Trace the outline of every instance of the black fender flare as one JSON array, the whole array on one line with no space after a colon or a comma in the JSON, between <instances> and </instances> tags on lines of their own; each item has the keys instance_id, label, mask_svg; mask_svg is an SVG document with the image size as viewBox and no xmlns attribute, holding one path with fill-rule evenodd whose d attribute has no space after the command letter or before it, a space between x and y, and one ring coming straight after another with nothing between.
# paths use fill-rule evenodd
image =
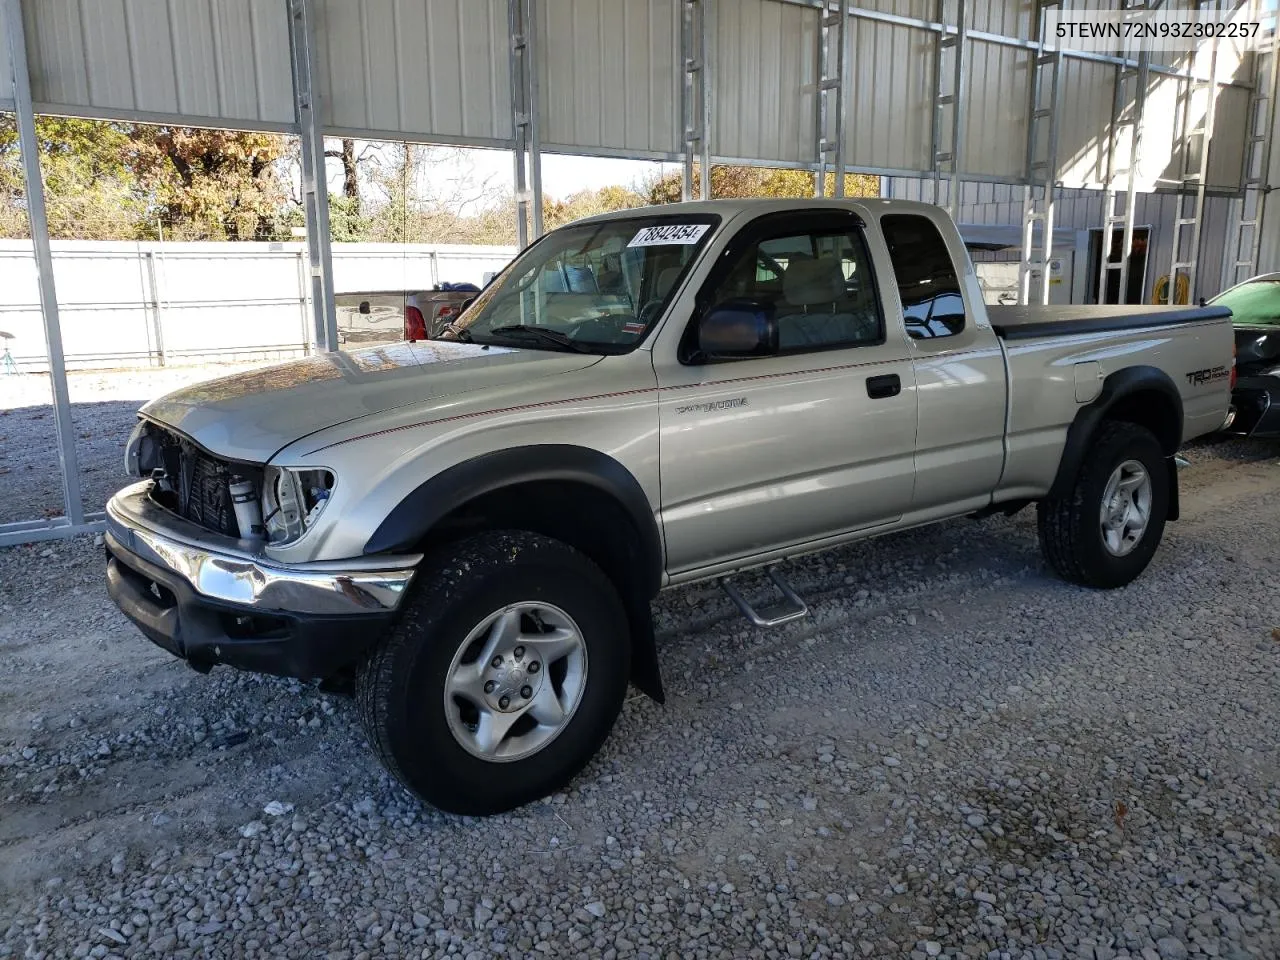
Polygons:
<instances>
[{"instance_id":1,"label":"black fender flare","mask_svg":"<svg viewBox=\"0 0 1280 960\"><path fill-rule=\"evenodd\" d=\"M1080 408L1069 427L1057 473L1048 494L1048 498L1060 498L1068 496L1075 482L1096 430L1118 403L1140 392L1156 392L1170 400L1175 419L1172 430L1165 436L1159 437L1165 456L1169 479L1169 507L1168 520L1178 520L1179 504L1175 455L1181 440L1183 428L1183 407L1181 395L1173 381L1162 369L1147 365L1138 365L1120 370L1107 376L1097 397Z\"/></svg>"},{"instance_id":2,"label":"black fender flare","mask_svg":"<svg viewBox=\"0 0 1280 960\"><path fill-rule=\"evenodd\" d=\"M664 549L651 502L632 473L613 457L596 450L570 444L536 444L482 454L437 473L414 489L388 514L365 544L364 554L391 553L413 549L447 515L482 496L525 483L559 481L590 486L612 499L628 517L635 532L635 568L628 571L628 581L617 585L627 607L633 642L633 680L638 688L661 703L664 699L649 603L660 590L664 568Z\"/></svg>"}]
</instances>

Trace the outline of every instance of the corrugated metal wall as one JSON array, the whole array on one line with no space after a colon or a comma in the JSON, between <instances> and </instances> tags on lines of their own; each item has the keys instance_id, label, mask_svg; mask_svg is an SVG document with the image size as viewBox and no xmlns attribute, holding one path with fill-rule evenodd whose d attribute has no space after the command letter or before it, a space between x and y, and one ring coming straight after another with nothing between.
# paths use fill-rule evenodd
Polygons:
<instances>
[{"instance_id":1,"label":"corrugated metal wall","mask_svg":"<svg viewBox=\"0 0 1280 960\"><path fill-rule=\"evenodd\" d=\"M1071 59L1066 59L1060 81L1065 87L1059 123L1059 148L1058 153L1060 176L1067 185L1098 185L1105 176L1106 148L1105 131L1110 122L1114 93L1115 68L1107 64Z\"/></svg>"},{"instance_id":2,"label":"corrugated metal wall","mask_svg":"<svg viewBox=\"0 0 1280 960\"><path fill-rule=\"evenodd\" d=\"M931 132L935 86L933 78L934 33L902 25L856 19L852 25L851 58L848 89L849 105L845 136L845 162L856 166L906 170L930 169Z\"/></svg>"},{"instance_id":3,"label":"corrugated metal wall","mask_svg":"<svg viewBox=\"0 0 1280 960\"><path fill-rule=\"evenodd\" d=\"M23 0L35 101L41 111L282 129L293 121L286 0ZM507 145L512 134L507 0L315 0L322 119L329 132L483 146ZM536 25L541 140L556 151L667 157L681 150L680 0L538 0ZM815 161L815 93L819 8L802 0L716 0L712 8L713 155L765 163L802 164ZM848 33L846 162L855 168L894 171L930 169L936 30L854 14ZM1030 50L971 37L961 174L1015 180L1024 172ZM1067 58L1059 156L1067 185L1099 185L1104 172L1103 132L1110 120L1115 66ZM1180 174L1180 157L1161 146L1170 139L1181 82L1156 75L1152 82L1143 175L1151 182ZM1026 39L1031 31L1033 5L1026 0L966 5L971 30ZM928 22L938 14L936 0L857 0L863 9ZM1233 184L1240 168L1239 138L1222 137L1214 148L1211 183ZM1239 128L1249 94L1238 88L1225 91L1219 101L1219 131Z\"/></svg>"},{"instance_id":4,"label":"corrugated metal wall","mask_svg":"<svg viewBox=\"0 0 1280 960\"><path fill-rule=\"evenodd\" d=\"M971 41L969 49L970 69L962 154L962 171L978 171L991 176L1018 178L1023 174L1026 163L1027 116L1030 92L1030 66L1033 54L1028 50L981 41Z\"/></svg>"},{"instance_id":5,"label":"corrugated metal wall","mask_svg":"<svg viewBox=\"0 0 1280 960\"><path fill-rule=\"evenodd\" d=\"M549 145L621 149L637 153L673 153L681 149L678 134L680 123L680 9L678 0L541 0L539 7L539 68L542 141Z\"/></svg>"},{"instance_id":6,"label":"corrugated metal wall","mask_svg":"<svg viewBox=\"0 0 1280 960\"><path fill-rule=\"evenodd\" d=\"M1224 264L1235 254L1223 240L1227 235L1234 199L1223 196L1206 197L1198 262L1198 296L1211 297L1221 290ZM1176 196L1166 193L1138 194L1135 205L1135 225L1152 227L1147 272L1148 284L1143 298L1149 301L1155 280L1170 273L1172 254L1172 226L1176 215ZM1012 185L989 183L967 183L962 185L959 220L963 223L1007 225L1022 224L1024 188ZM1102 223L1102 192L1094 189L1070 188L1061 191L1055 209L1055 227L1079 230L1098 229ZM886 195L896 198L933 201L933 185L931 181L912 178L889 178L886 182ZM943 201L947 198L944 184Z\"/></svg>"},{"instance_id":7,"label":"corrugated metal wall","mask_svg":"<svg viewBox=\"0 0 1280 960\"><path fill-rule=\"evenodd\" d=\"M1033 27L1035 4L1027 2L1013 3L968 3L966 8L968 29L1020 39L1030 39Z\"/></svg>"},{"instance_id":8,"label":"corrugated metal wall","mask_svg":"<svg viewBox=\"0 0 1280 960\"><path fill-rule=\"evenodd\" d=\"M485 146L512 136L507 0L317 0L316 26L323 122L327 127L370 132L388 138L461 140Z\"/></svg>"},{"instance_id":9,"label":"corrugated metal wall","mask_svg":"<svg viewBox=\"0 0 1280 960\"><path fill-rule=\"evenodd\" d=\"M23 3L33 101L43 111L108 115L151 113L188 116L271 127L293 122L288 27L284 5L276 0L76 0L41 0Z\"/></svg>"},{"instance_id":10,"label":"corrugated metal wall","mask_svg":"<svg viewBox=\"0 0 1280 960\"><path fill-rule=\"evenodd\" d=\"M1264 210L1264 229L1260 247L1259 270L1280 270L1280 191L1273 190L1266 199ZM1271 132L1272 150L1270 169L1267 182L1271 184L1280 184L1280 127L1280 109L1276 109L1275 124Z\"/></svg>"},{"instance_id":11,"label":"corrugated metal wall","mask_svg":"<svg viewBox=\"0 0 1280 960\"><path fill-rule=\"evenodd\" d=\"M815 107L814 92L819 12L815 9L773 0L737 0L716 5L712 50L713 102L713 152L722 156L788 162L812 161L815 156Z\"/></svg>"}]
</instances>

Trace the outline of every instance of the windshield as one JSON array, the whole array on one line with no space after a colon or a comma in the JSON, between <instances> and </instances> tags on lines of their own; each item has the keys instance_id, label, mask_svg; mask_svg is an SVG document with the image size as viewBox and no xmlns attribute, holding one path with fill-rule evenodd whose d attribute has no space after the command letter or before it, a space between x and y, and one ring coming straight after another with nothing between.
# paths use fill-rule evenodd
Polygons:
<instances>
[{"instance_id":1,"label":"windshield","mask_svg":"<svg viewBox=\"0 0 1280 960\"><path fill-rule=\"evenodd\" d=\"M1220 295L1211 301L1213 305L1229 307L1233 311L1232 324L1280 326L1280 277L1246 282Z\"/></svg>"},{"instance_id":2,"label":"windshield","mask_svg":"<svg viewBox=\"0 0 1280 960\"><path fill-rule=\"evenodd\" d=\"M606 353L624 353L637 345L661 316L676 287L713 232L720 218L706 214L650 216L570 225L549 233L513 261L480 295L441 338L546 349Z\"/></svg>"}]
</instances>

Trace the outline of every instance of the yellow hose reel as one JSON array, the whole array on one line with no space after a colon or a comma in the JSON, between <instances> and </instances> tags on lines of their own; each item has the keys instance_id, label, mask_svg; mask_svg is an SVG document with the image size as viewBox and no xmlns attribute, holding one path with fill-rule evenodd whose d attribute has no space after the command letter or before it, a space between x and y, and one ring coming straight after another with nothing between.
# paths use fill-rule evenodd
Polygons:
<instances>
[{"instance_id":1,"label":"yellow hose reel","mask_svg":"<svg viewBox=\"0 0 1280 960\"><path fill-rule=\"evenodd\" d=\"M1173 303L1184 305L1190 303L1190 290L1188 277L1182 274L1177 274ZM1154 285L1151 304L1168 304L1168 293L1170 277L1166 275L1159 278Z\"/></svg>"}]
</instances>

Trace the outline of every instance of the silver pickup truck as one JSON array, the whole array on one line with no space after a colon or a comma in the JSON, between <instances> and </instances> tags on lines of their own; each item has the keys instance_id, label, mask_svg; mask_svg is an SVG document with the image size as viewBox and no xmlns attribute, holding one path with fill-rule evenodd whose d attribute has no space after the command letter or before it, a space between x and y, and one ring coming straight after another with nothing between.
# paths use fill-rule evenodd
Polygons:
<instances>
[{"instance_id":1,"label":"silver pickup truck","mask_svg":"<svg viewBox=\"0 0 1280 960\"><path fill-rule=\"evenodd\" d=\"M392 772L425 801L475 815L508 809L556 790L580 771L608 736L629 683L663 699L649 603L662 588L717 578L745 615L764 626L803 616L807 608L773 565L790 557L942 519L1036 506L1047 564L1071 582L1102 589L1126 585L1145 569L1178 505L1175 450L1224 423L1233 375L1231 316L1225 308L986 308L960 236L942 209L903 201L783 201L699 202L615 213L565 226L534 242L483 291L442 339L319 356L189 387L145 405L126 452L136 482L108 503L107 578L111 597L151 640L203 671L218 663L352 688L371 744ZM757 566L767 568L781 603L758 609L728 577Z\"/></svg>"}]
</instances>

